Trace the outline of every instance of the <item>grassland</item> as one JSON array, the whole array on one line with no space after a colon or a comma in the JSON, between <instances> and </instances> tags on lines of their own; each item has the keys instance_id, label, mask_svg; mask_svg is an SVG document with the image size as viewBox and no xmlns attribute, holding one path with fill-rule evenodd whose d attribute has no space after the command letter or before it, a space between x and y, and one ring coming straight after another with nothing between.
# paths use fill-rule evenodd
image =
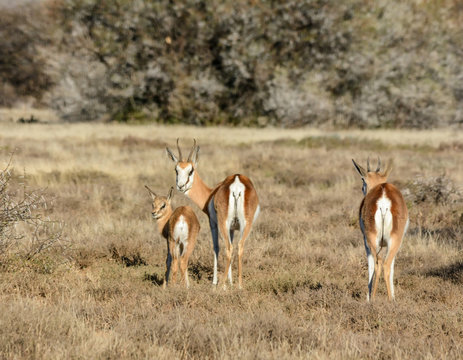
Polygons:
<instances>
[{"instance_id":1,"label":"grassland","mask_svg":"<svg viewBox=\"0 0 463 360\"><path fill-rule=\"evenodd\" d=\"M46 188L48 203L47 215L64 223L63 240L69 247L51 249L28 261L6 253L1 256L0 289L0 358L68 359L73 358L295 359L299 358L338 359L460 358L463 351L463 202L461 197L463 133L458 131L342 131L173 127L160 126L0 124L0 165L6 164L13 149L15 174L26 174L27 187ZM163 152L165 144L173 145L179 136L187 147L194 136L201 146L198 171L208 184L216 183L230 173L241 172L253 178L263 209L244 250L244 290L213 290L211 283L213 256L207 218L195 208L202 227L195 251L190 259L191 288L187 290L180 286L162 290L166 248L150 216L150 199L144 185L166 194L175 179L173 167ZM387 302L384 282L380 282L379 295L373 303L366 304L367 264L356 213L361 199L361 182L353 168L351 157L361 162L376 156L394 159L395 167L389 179L403 189L410 212L410 227L396 262L396 303ZM192 204L179 193L173 199L174 205Z\"/></svg>"}]
</instances>

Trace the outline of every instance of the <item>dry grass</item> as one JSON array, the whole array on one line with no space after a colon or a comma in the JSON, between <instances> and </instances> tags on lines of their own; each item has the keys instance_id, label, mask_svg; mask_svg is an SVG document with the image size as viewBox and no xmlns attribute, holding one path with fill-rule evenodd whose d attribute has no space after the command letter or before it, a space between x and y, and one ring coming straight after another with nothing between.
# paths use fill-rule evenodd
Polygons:
<instances>
[{"instance_id":1,"label":"dry grass","mask_svg":"<svg viewBox=\"0 0 463 360\"><path fill-rule=\"evenodd\" d=\"M45 187L53 202L49 216L66 223L63 236L72 243L71 261L58 261L60 254L6 266L0 275L0 358L180 358L190 359L347 358L388 359L392 358L457 359L463 351L463 245L462 240L463 204L458 186L463 180L460 157L463 133L443 130L436 132L363 131L325 132L319 130L243 129L205 129L181 127L95 125L38 125L0 124L0 162L7 161L9 152L16 148L13 165L20 171L25 169L30 187ZM253 179L261 199L262 212L245 248L244 273L244 290L214 291L211 284L212 268L212 245L205 215L197 212L202 227L195 250L190 260L191 290L175 287L163 291L159 285L163 278L166 248L150 216L150 200L143 184L165 193L174 181L174 171L163 151L164 143L173 144L177 136L190 140L196 136L201 146L199 172L207 183L213 184L231 172L242 172ZM394 158L396 163L390 179L403 189L410 209L411 227L396 261L396 303L387 303L384 282L380 283L379 296L373 304L366 304L367 264L357 219L357 207L361 199L361 184L350 161L352 157L364 162L368 155ZM448 196L424 198L420 195L428 189L451 192ZM189 200L176 193L173 205L189 204ZM429 183L443 176L445 181Z\"/></svg>"}]
</instances>

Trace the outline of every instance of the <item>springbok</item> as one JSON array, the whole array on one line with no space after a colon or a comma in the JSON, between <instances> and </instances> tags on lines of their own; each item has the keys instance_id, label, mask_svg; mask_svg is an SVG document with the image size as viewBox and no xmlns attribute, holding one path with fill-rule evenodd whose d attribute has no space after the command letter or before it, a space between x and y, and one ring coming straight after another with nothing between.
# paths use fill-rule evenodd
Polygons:
<instances>
[{"instance_id":1,"label":"springbok","mask_svg":"<svg viewBox=\"0 0 463 360\"><path fill-rule=\"evenodd\" d=\"M166 270L165 279L163 285L164 289L169 283L169 277L172 264L172 283L176 284L176 279L178 267L178 261L180 258L180 268L182 279L184 279L186 287L189 288L188 269L188 260L194 248L200 228L199 222L195 214L191 208L187 206L181 206L172 211L171 201L174 188L172 186L167 197L158 195L145 185L149 192L153 200L152 207L152 217L157 221L159 233L167 240L167 246L168 250L166 262Z\"/></svg>"},{"instance_id":2,"label":"springbok","mask_svg":"<svg viewBox=\"0 0 463 360\"><path fill-rule=\"evenodd\" d=\"M198 163L199 146L196 146L196 139L186 161L183 157L177 140L178 157L166 146L167 154L175 164L177 189L187 196L208 216L212 235L214 254L213 284L217 285L218 280L217 273L217 267L219 251L219 233L226 246L226 262L223 283L225 289L227 275L231 286L233 283L231 265L233 250L234 231L239 229L238 256L238 283L240 290L242 286L242 260L245 242L260 211L259 200L255 189L250 179L243 175L239 174L230 175L212 189L206 185L195 170Z\"/></svg>"},{"instance_id":3,"label":"springbok","mask_svg":"<svg viewBox=\"0 0 463 360\"><path fill-rule=\"evenodd\" d=\"M352 159L354 166L362 178L363 184L362 189L364 196L359 209L359 219L361 230L363 234L368 263L368 289L367 302L374 298L377 288L382 269L384 267L384 278L386 283L389 301L394 299L394 286L393 281L395 257L400 247L409 222L407 208L403 197L398 188L391 184L386 182L392 167L392 160L388 163L385 169L381 171L381 163L378 157L378 164L375 171L370 170L369 158L367 162L367 171ZM384 246L387 250L384 261L379 255ZM373 275L375 279L373 284Z\"/></svg>"}]
</instances>

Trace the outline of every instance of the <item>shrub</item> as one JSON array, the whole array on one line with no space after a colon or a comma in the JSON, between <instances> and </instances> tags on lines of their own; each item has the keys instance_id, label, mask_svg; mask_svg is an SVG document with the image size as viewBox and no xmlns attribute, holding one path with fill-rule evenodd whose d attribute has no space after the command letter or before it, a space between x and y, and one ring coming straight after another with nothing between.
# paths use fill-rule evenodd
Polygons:
<instances>
[{"instance_id":1,"label":"shrub","mask_svg":"<svg viewBox=\"0 0 463 360\"><path fill-rule=\"evenodd\" d=\"M445 205L451 202L454 202L460 199L460 193L451 180L444 175L427 178L419 177L410 184L407 189L407 195L414 203L418 204L426 202Z\"/></svg>"},{"instance_id":2,"label":"shrub","mask_svg":"<svg viewBox=\"0 0 463 360\"><path fill-rule=\"evenodd\" d=\"M47 10L48 19L38 10L33 18L22 8L10 10L0 17L0 73L7 79L0 90L5 105L30 96L51 107L66 121L109 119L121 121L154 121L203 125L213 124L270 125L289 127L312 125L371 128L384 127L429 128L463 122L463 110L461 52L463 37L457 1L440 2L430 1L418 7L414 1L376 1L347 0L341 3L328 0L249 1L189 0L184 1L124 0L105 1L93 0L51 0L40 4Z\"/></svg>"},{"instance_id":3,"label":"shrub","mask_svg":"<svg viewBox=\"0 0 463 360\"><path fill-rule=\"evenodd\" d=\"M57 1L52 12L60 27L68 30L60 39L64 47L102 65L97 81L107 91L93 92L105 108L113 111L112 116L120 120L152 118L165 122L183 122L201 125L223 123L256 123L257 116L269 116L274 124L293 126L327 121L330 109L329 103L323 90L306 94L306 86L299 78L303 71L315 69L321 61L327 67L334 52L344 52L348 50L351 37L342 22L344 8L330 7L328 1L291 1L286 3L268 2L259 7L251 5L247 2L189 1L180 3L145 1L127 1L101 2L93 0L85 2L77 1ZM78 92L82 98L81 104L86 104L88 81L80 80L83 88ZM286 77L275 77L275 70L279 67L291 69ZM319 85L320 80L307 79L313 89ZM281 93L286 96L280 101ZM64 35L70 32L75 36Z\"/></svg>"},{"instance_id":4,"label":"shrub","mask_svg":"<svg viewBox=\"0 0 463 360\"><path fill-rule=\"evenodd\" d=\"M48 206L44 195L44 190L39 189L31 191L27 189L25 184L17 182L20 178L13 176L13 171L10 162L6 167L0 171L0 264L4 266L6 265L11 255L26 260L32 260L38 256L58 247L63 247L61 240L61 224L44 217L44 211Z\"/></svg>"}]
</instances>

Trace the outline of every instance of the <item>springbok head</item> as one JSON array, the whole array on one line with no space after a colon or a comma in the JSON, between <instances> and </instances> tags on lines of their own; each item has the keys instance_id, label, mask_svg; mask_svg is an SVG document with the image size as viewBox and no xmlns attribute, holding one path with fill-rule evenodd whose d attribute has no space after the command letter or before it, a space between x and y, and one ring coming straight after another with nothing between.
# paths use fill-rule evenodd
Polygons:
<instances>
[{"instance_id":1,"label":"springbok head","mask_svg":"<svg viewBox=\"0 0 463 360\"><path fill-rule=\"evenodd\" d=\"M186 193L192 188L194 179L194 172L198 162L199 146L196 146L196 141L194 138L194 143L186 160L182 157L182 153L179 144L179 139L177 139L178 158L167 146L166 149L167 153L170 159L176 164L175 168L176 174L176 183L177 189L181 192Z\"/></svg>"},{"instance_id":2,"label":"springbok head","mask_svg":"<svg viewBox=\"0 0 463 360\"><path fill-rule=\"evenodd\" d=\"M150 194L152 198L152 216L156 221L171 212L171 201L173 194L174 187L171 187L167 196L159 196L146 185L145 186Z\"/></svg>"},{"instance_id":3,"label":"springbok head","mask_svg":"<svg viewBox=\"0 0 463 360\"><path fill-rule=\"evenodd\" d=\"M388 162L385 169L381 171L381 162L379 156L378 159L376 170L372 171L370 167L369 157L367 160L367 170L366 170L352 159L354 165L357 171L360 175L362 179L363 183L362 190L363 194L366 195L368 191L377 185L383 183L387 182L387 178L389 174L392 169L392 159Z\"/></svg>"}]
</instances>

